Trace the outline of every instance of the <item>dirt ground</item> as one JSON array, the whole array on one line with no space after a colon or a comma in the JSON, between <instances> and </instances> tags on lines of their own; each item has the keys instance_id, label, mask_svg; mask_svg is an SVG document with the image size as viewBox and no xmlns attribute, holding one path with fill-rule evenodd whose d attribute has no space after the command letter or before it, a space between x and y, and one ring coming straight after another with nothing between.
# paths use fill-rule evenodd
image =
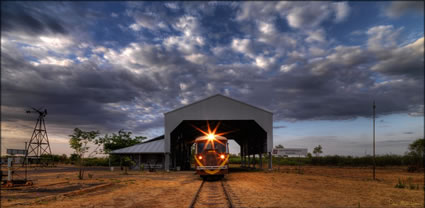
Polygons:
<instances>
[{"instance_id":1,"label":"dirt ground","mask_svg":"<svg viewBox=\"0 0 425 208\"><path fill-rule=\"evenodd\" d=\"M226 180L233 199L242 207L424 207L424 173L408 173L405 167L378 168L376 173L378 181L371 180L372 172L370 168L348 168L303 166L300 172L293 166L275 167L273 171L264 171L232 169ZM91 169L85 173L85 180L78 180L76 169L67 167L56 168L29 174L34 181L34 186L1 190L1 207L45 207L49 208L58 207L89 207L93 208L132 207L187 207L190 203L201 182L200 178L193 171L165 172L130 171L127 176L116 170L112 172L106 169ZM395 188L399 178L406 181L410 176L412 185L418 185L419 189ZM89 174L93 175L91 179L87 178Z\"/></svg>"}]
</instances>

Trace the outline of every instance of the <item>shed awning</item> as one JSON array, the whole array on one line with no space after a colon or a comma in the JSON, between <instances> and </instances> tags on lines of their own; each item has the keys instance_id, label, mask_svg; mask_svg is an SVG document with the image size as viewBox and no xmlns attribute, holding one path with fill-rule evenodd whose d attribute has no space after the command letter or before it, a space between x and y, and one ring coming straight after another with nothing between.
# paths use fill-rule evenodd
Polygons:
<instances>
[{"instance_id":1,"label":"shed awning","mask_svg":"<svg viewBox=\"0 0 425 208\"><path fill-rule=\"evenodd\" d=\"M145 154L164 153L164 140L163 138L157 140L153 139L150 141L124 148L115 150L109 153L112 154Z\"/></svg>"}]
</instances>

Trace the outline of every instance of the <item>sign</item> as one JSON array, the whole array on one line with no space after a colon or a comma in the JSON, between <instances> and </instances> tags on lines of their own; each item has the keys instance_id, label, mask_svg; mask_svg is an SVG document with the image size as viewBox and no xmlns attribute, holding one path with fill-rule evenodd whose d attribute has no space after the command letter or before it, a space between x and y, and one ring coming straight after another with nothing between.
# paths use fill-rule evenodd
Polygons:
<instances>
[{"instance_id":1,"label":"sign","mask_svg":"<svg viewBox=\"0 0 425 208\"><path fill-rule=\"evenodd\" d=\"M306 148L274 148L273 151L273 155L282 156L306 156L308 151L308 149Z\"/></svg>"},{"instance_id":2,"label":"sign","mask_svg":"<svg viewBox=\"0 0 425 208\"><path fill-rule=\"evenodd\" d=\"M26 154L26 150L18 149L7 149L7 154L12 155L14 155L19 154L24 155Z\"/></svg>"}]
</instances>

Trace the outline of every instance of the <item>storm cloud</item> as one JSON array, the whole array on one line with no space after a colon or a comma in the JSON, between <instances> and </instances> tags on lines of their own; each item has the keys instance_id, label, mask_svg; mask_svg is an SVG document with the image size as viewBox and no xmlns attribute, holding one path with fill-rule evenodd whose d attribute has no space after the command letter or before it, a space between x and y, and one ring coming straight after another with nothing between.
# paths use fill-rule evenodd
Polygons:
<instances>
[{"instance_id":1,"label":"storm cloud","mask_svg":"<svg viewBox=\"0 0 425 208\"><path fill-rule=\"evenodd\" d=\"M184 3L132 2L127 4L67 3L50 2L45 4L7 2L2 4L1 72L2 106L2 122L8 124L34 120L23 112L31 106L48 108L49 113L47 122L70 129L80 126L107 132L125 129L140 133L163 126L163 113L217 93L225 95L273 111L275 121L326 120L340 120L371 116L373 99L378 104L378 115L401 113L423 117L423 89L424 64L423 33L410 41L401 40L400 35L405 29L391 25L379 25L364 27L359 34L361 41L346 44L328 32L329 27L336 27L348 19L353 10L348 3L315 2L310 4L295 2L240 3L214 2L205 3L189 2ZM404 8L394 7L394 14Z\"/></svg>"}]
</instances>

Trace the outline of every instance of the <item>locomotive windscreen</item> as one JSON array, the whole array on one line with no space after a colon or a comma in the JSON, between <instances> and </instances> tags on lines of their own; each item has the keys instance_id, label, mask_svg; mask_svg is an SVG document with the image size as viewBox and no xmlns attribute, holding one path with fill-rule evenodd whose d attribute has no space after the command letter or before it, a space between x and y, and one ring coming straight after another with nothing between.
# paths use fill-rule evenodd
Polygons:
<instances>
[{"instance_id":1,"label":"locomotive windscreen","mask_svg":"<svg viewBox=\"0 0 425 208\"><path fill-rule=\"evenodd\" d=\"M198 146L198 153L200 153L206 150L216 150L216 152L221 153L225 153L226 151L226 146L216 141L214 141L214 149L211 142L206 143L208 144L202 142L197 144ZM206 147L204 146L207 145Z\"/></svg>"}]
</instances>

